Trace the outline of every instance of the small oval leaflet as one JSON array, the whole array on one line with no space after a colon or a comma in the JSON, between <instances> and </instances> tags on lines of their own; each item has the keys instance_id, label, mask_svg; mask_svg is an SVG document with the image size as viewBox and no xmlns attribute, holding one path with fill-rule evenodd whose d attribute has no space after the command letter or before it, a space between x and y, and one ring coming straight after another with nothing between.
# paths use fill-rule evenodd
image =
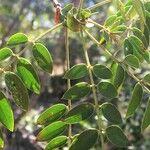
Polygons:
<instances>
[{"instance_id":1,"label":"small oval leaflet","mask_svg":"<svg viewBox=\"0 0 150 150\"><path fill-rule=\"evenodd\" d=\"M68 149L71 150L88 150L94 146L97 141L98 137L99 137L98 130L92 129L88 129L90 130L86 130L84 131L74 139L70 148Z\"/></svg>"},{"instance_id":2,"label":"small oval leaflet","mask_svg":"<svg viewBox=\"0 0 150 150\"><path fill-rule=\"evenodd\" d=\"M14 129L14 119L13 112L9 103L7 100L7 99L3 93L1 91L0 94L0 123L2 123L8 130L13 131Z\"/></svg>"},{"instance_id":3,"label":"small oval leaflet","mask_svg":"<svg viewBox=\"0 0 150 150\"><path fill-rule=\"evenodd\" d=\"M23 58L19 58L17 62L17 72L20 77L24 83L27 88L32 91L38 94L40 93L40 83L39 78L36 72L35 71L35 70L29 61Z\"/></svg>"},{"instance_id":4,"label":"small oval leaflet","mask_svg":"<svg viewBox=\"0 0 150 150\"><path fill-rule=\"evenodd\" d=\"M115 124L121 124L122 122L122 120L121 115L116 106L110 103L105 102L107 103L102 104L100 108L104 117L109 121Z\"/></svg>"},{"instance_id":5,"label":"small oval leaflet","mask_svg":"<svg viewBox=\"0 0 150 150\"><path fill-rule=\"evenodd\" d=\"M89 84L85 82L81 82L73 86L68 90L65 92L62 98L65 99L69 100L70 99L71 100L78 99L85 96L90 93L91 88Z\"/></svg>"},{"instance_id":6,"label":"small oval leaflet","mask_svg":"<svg viewBox=\"0 0 150 150\"><path fill-rule=\"evenodd\" d=\"M113 144L119 147L124 147L128 146L128 140L126 136L123 132L121 128L116 125L113 125L109 126L106 130L106 134L109 141Z\"/></svg>"},{"instance_id":7,"label":"small oval leaflet","mask_svg":"<svg viewBox=\"0 0 150 150\"><path fill-rule=\"evenodd\" d=\"M17 33L13 35L8 39L7 44L9 46L13 46L21 44L26 44L24 43L28 42L28 38L25 34L21 33Z\"/></svg>"},{"instance_id":8,"label":"small oval leaflet","mask_svg":"<svg viewBox=\"0 0 150 150\"><path fill-rule=\"evenodd\" d=\"M66 114L64 121L68 124L73 124L78 123L83 120L87 119L93 114L94 110L94 106L90 103L83 103L85 104L81 104L75 107L68 112L68 114Z\"/></svg>"},{"instance_id":9,"label":"small oval leaflet","mask_svg":"<svg viewBox=\"0 0 150 150\"><path fill-rule=\"evenodd\" d=\"M1 49L0 50L0 61L3 61L12 56L13 53L11 49L6 47Z\"/></svg>"},{"instance_id":10,"label":"small oval leaflet","mask_svg":"<svg viewBox=\"0 0 150 150\"><path fill-rule=\"evenodd\" d=\"M109 70L111 69L109 69L105 66L103 65L97 64L93 66L93 73L94 73L96 77L104 79L110 79L112 76L112 72Z\"/></svg>"},{"instance_id":11,"label":"small oval leaflet","mask_svg":"<svg viewBox=\"0 0 150 150\"><path fill-rule=\"evenodd\" d=\"M144 115L142 120L141 131L143 132L150 124L150 99L147 104L146 111L145 109Z\"/></svg>"},{"instance_id":12,"label":"small oval leaflet","mask_svg":"<svg viewBox=\"0 0 150 150\"><path fill-rule=\"evenodd\" d=\"M3 150L4 146L4 141L1 129L0 130L0 148L2 148Z\"/></svg>"},{"instance_id":13,"label":"small oval leaflet","mask_svg":"<svg viewBox=\"0 0 150 150\"><path fill-rule=\"evenodd\" d=\"M41 69L49 73L52 73L53 67L53 62L50 52L48 50L43 44L39 43L35 43L32 50L34 58Z\"/></svg>"},{"instance_id":14,"label":"small oval leaflet","mask_svg":"<svg viewBox=\"0 0 150 150\"><path fill-rule=\"evenodd\" d=\"M150 85L150 74L148 74L144 76L144 79L143 79L146 84Z\"/></svg>"},{"instance_id":15,"label":"small oval leaflet","mask_svg":"<svg viewBox=\"0 0 150 150\"><path fill-rule=\"evenodd\" d=\"M53 123L51 122L55 121L63 116L67 110L67 106L63 104L57 104L55 105L54 105L47 109L42 113L41 114L38 118L37 120L37 124L44 125L48 123Z\"/></svg>"},{"instance_id":16,"label":"small oval leaflet","mask_svg":"<svg viewBox=\"0 0 150 150\"><path fill-rule=\"evenodd\" d=\"M127 118L134 114L134 112L135 112L137 108L140 104L142 98L143 92L142 86L141 86L138 82L135 86L133 91L131 100L130 100L127 112L126 116Z\"/></svg>"},{"instance_id":17,"label":"small oval leaflet","mask_svg":"<svg viewBox=\"0 0 150 150\"><path fill-rule=\"evenodd\" d=\"M55 122L47 126L41 131L40 132L37 136L37 140L40 141L45 141L50 140L54 138L60 134L67 128L67 124L61 121L56 121L58 122Z\"/></svg>"},{"instance_id":18,"label":"small oval leaflet","mask_svg":"<svg viewBox=\"0 0 150 150\"><path fill-rule=\"evenodd\" d=\"M139 62L138 58L134 55L130 55L132 54L128 55L127 55L124 60L125 63L130 66L135 68L139 68Z\"/></svg>"},{"instance_id":19,"label":"small oval leaflet","mask_svg":"<svg viewBox=\"0 0 150 150\"><path fill-rule=\"evenodd\" d=\"M65 136L59 136L55 138L50 141L44 150L51 150L64 146L67 142L68 138Z\"/></svg>"},{"instance_id":20,"label":"small oval leaflet","mask_svg":"<svg viewBox=\"0 0 150 150\"><path fill-rule=\"evenodd\" d=\"M15 73L11 72L6 72L5 77L5 82L7 86L13 97L14 102L22 109L24 110L28 110L29 100L28 92L24 84L20 78Z\"/></svg>"},{"instance_id":21,"label":"small oval leaflet","mask_svg":"<svg viewBox=\"0 0 150 150\"><path fill-rule=\"evenodd\" d=\"M85 64L81 63L82 64L78 64L74 66L69 70L65 73L64 78L67 79L74 80L75 79L79 79L86 76L88 73L87 66Z\"/></svg>"},{"instance_id":22,"label":"small oval leaflet","mask_svg":"<svg viewBox=\"0 0 150 150\"><path fill-rule=\"evenodd\" d=\"M115 98L117 95L117 91L113 84L112 84L109 82L100 82L97 86L97 87L99 91L104 97L111 98Z\"/></svg>"}]
</instances>

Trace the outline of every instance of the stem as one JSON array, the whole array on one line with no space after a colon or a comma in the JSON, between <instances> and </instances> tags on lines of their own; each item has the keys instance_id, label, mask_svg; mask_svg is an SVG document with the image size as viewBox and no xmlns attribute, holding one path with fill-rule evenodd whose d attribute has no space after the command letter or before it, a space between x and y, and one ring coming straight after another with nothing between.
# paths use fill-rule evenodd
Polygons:
<instances>
[{"instance_id":1,"label":"stem","mask_svg":"<svg viewBox=\"0 0 150 150\"><path fill-rule=\"evenodd\" d=\"M87 50L85 47L84 37L83 36L83 32L81 32L82 39L83 43L83 49L86 61L86 62L88 69L90 81L92 86L92 90L94 99L96 114L97 114L98 119L97 123L98 121L98 126L100 134L101 146L102 150L103 150L105 149L104 144L104 140L103 136L102 129L101 117L99 108L98 99L96 92L96 86L94 82L92 71L92 67L90 62Z\"/></svg>"},{"instance_id":2,"label":"stem","mask_svg":"<svg viewBox=\"0 0 150 150\"><path fill-rule=\"evenodd\" d=\"M102 6L103 5L111 2L111 0L106 0L101 2L100 2L90 7L88 7L88 9L93 10L97 8Z\"/></svg>"},{"instance_id":3,"label":"stem","mask_svg":"<svg viewBox=\"0 0 150 150\"><path fill-rule=\"evenodd\" d=\"M124 69L130 77L132 77L135 81L139 82L140 85L149 93L150 93L150 90L144 85L142 81L128 70L125 63L120 61L121 60L119 60L114 56L102 45L86 30L84 30L85 32L94 42L95 43L104 51L108 54L113 61L120 64Z\"/></svg>"},{"instance_id":4,"label":"stem","mask_svg":"<svg viewBox=\"0 0 150 150\"><path fill-rule=\"evenodd\" d=\"M65 34L66 32L65 37L65 43L66 55L67 69L68 71L70 68L70 60L69 45L69 36L68 32L69 32L68 28L65 28L66 31ZM71 144L72 130L71 125L69 125L68 131L68 135L69 139L68 142L68 146L69 148ZM70 79L67 79L67 88L70 89L71 87ZM68 100L68 109L71 110L72 104L71 105L71 100Z\"/></svg>"}]
</instances>

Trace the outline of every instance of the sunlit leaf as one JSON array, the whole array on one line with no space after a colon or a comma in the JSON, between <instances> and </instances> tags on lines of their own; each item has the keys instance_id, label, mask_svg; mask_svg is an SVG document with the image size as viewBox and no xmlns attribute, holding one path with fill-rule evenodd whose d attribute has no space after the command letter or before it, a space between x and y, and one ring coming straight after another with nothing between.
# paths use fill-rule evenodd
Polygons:
<instances>
[{"instance_id":1,"label":"sunlit leaf","mask_svg":"<svg viewBox=\"0 0 150 150\"><path fill-rule=\"evenodd\" d=\"M14 119L13 112L9 103L7 100L7 99L3 93L1 91L0 94L0 121L5 127L11 131L15 130L14 129Z\"/></svg>"},{"instance_id":2,"label":"sunlit leaf","mask_svg":"<svg viewBox=\"0 0 150 150\"><path fill-rule=\"evenodd\" d=\"M41 113L37 120L37 124L39 124L44 125L48 123L52 123L52 122L57 120L58 119L62 117L67 110L67 106L63 104L58 104L54 105L47 109L45 111Z\"/></svg>"},{"instance_id":3,"label":"sunlit leaf","mask_svg":"<svg viewBox=\"0 0 150 150\"><path fill-rule=\"evenodd\" d=\"M7 58L11 57L13 53L11 49L6 47L1 49L0 50L0 61L6 60Z\"/></svg>"},{"instance_id":4,"label":"sunlit leaf","mask_svg":"<svg viewBox=\"0 0 150 150\"><path fill-rule=\"evenodd\" d=\"M28 110L29 100L28 92L24 84L20 78L15 73L11 72L6 72L5 77L5 82L7 86L13 97L14 102L22 109L24 110Z\"/></svg>"}]
</instances>

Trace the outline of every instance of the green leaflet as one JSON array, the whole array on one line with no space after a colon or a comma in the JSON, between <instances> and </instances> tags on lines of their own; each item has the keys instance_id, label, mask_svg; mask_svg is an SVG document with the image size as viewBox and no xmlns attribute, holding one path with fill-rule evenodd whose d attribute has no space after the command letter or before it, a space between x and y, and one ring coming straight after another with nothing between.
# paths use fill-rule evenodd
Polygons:
<instances>
[{"instance_id":1,"label":"green leaflet","mask_svg":"<svg viewBox=\"0 0 150 150\"><path fill-rule=\"evenodd\" d=\"M126 56L124 60L125 63L130 66L135 68L139 68L139 64L140 66L138 58L134 55L129 54L129 55Z\"/></svg>"},{"instance_id":2,"label":"green leaflet","mask_svg":"<svg viewBox=\"0 0 150 150\"><path fill-rule=\"evenodd\" d=\"M2 148L3 150L4 146L4 141L1 129L0 130L0 148Z\"/></svg>"},{"instance_id":3,"label":"green leaflet","mask_svg":"<svg viewBox=\"0 0 150 150\"><path fill-rule=\"evenodd\" d=\"M52 73L53 67L53 62L50 52L48 50L43 44L39 43L35 43L32 50L34 58L41 69L49 73Z\"/></svg>"},{"instance_id":4,"label":"green leaflet","mask_svg":"<svg viewBox=\"0 0 150 150\"><path fill-rule=\"evenodd\" d=\"M13 112L9 103L7 99L3 93L1 91L0 94L0 121L8 130L13 131L14 129L14 119Z\"/></svg>"},{"instance_id":5,"label":"green leaflet","mask_svg":"<svg viewBox=\"0 0 150 150\"><path fill-rule=\"evenodd\" d=\"M35 70L29 61L23 58L19 58L17 62L17 72L20 77L28 89L38 94L40 93L40 83L39 78L36 72L35 71Z\"/></svg>"},{"instance_id":6,"label":"green leaflet","mask_svg":"<svg viewBox=\"0 0 150 150\"><path fill-rule=\"evenodd\" d=\"M104 103L103 103L100 108L104 117L109 121L115 124L121 124L122 122L122 120L121 115L116 106L110 103L106 103L108 102Z\"/></svg>"},{"instance_id":7,"label":"green leaflet","mask_svg":"<svg viewBox=\"0 0 150 150\"><path fill-rule=\"evenodd\" d=\"M11 49L6 47L1 49L0 50L0 61L3 61L12 56L13 53Z\"/></svg>"},{"instance_id":8,"label":"green leaflet","mask_svg":"<svg viewBox=\"0 0 150 150\"><path fill-rule=\"evenodd\" d=\"M150 74L149 74L145 75L145 77L143 79L146 84L150 85Z\"/></svg>"},{"instance_id":9,"label":"green leaflet","mask_svg":"<svg viewBox=\"0 0 150 150\"><path fill-rule=\"evenodd\" d=\"M110 79L112 76L112 71L111 73L110 69L103 65L97 64L93 66L93 72L96 77L104 79Z\"/></svg>"},{"instance_id":10,"label":"green leaflet","mask_svg":"<svg viewBox=\"0 0 150 150\"><path fill-rule=\"evenodd\" d=\"M51 150L64 146L67 142L68 138L65 136L59 136L55 138L50 141L44 150Z\"/></svg>"},{"instance_id":11,"label":"green leaflet","mask_svg":"<svg viewBox=\"0 0 150 150\"><path fill-rule=\"evenodd\" d=\"M141 129L142 133L150 124L150 100L148 100L147 106L145 111L144 114L142 121Z\"/></svg>"},{"instance_id":12,"label":"green leaflet","mask_svg":"<svg viewBox=\"0 0 150 150\"><path fill-rule=\"evenodd\" d=\"M74 66L69 70L65 73L64 78L67 79L74 80L75 79L79 79L89 74L88 73L88 72L86 64L81 63L83 64L78 64Z\"/></svg>"},{"instance_id":13,"label":"green leaflet","mask_svg":"<svg viewBox=\"0 0 150 150\"><path fill-rule=\"evenodd\" d=\"M41 131L39 133L37 136L37 140L40 141L45 141L50 140L54 138L63 132L67 127L66 123L65 123L61 121L56 121L58 122L55 122L47 126Z\"/></svg>"},{"instance_id":14,"label":"green leaflet","mask_svg":"<svg viewBox=\"0 0 150 150\"><path fill-rule=\"evenodd\" d=\"M21 44L26 44L24 43L28 42L28 38L25 34L21 33L17 33L13 35L8 39L7 44L9 46L13 46Z\"/></svg>"},{"instance_id":15,"label":"green leaflet","mask_svg":"<svg viewBox=\"0 0 150 150\"><path fill-rule=\"evenodd\" d=\"M128 146L128 140L124 133L123 132L121 128L116 125L113 125L109 126L106 130L106 134L109 141L115 145L119 147L124 147Z\"/></svg>"},{"instance_id":16,"label":"green leaflet","mask_svg":"<svg viewBox=\"0 0 150 150\"><path fill-rule=\"evenodd\" d=\"M138 83L137 83L134 88L132 95L132 97L129 104L126 116L127 118L134 114L134 112L135 112L137 108L140 104L142 98L143 92L143 90L140 84Z\"/></svg>"},{"instance_id":17,"label":"green leaflet","mask_svg":"<svg viewBox=\"0 0 150 150\"><path fill-rule=\"evenodd\" d=\"M98 89L100 93L104 96L108 98L115 98L117 95L117 91L113 84L112 84L109 82L100 82L97 86Z\"/></svg>"},{"instance_id":18,"label":"green leaflet","mask_svg":"<svg viewBox=\"0 0 150 150\"><path fill-rule=\"evenodd\" d=\"M11 72L6 72L5 77L5 82L7 86L13 97L14 102L22 109L24 110L28 110L29 100L28 92L24 84L20 78L15 73Z\"/></svg>"},{"instance_id":19,"label":"green leaflet","mask_svg":"<svg viewBox=\"0 0 150 150\"><path fill-rule=\"evenodd\" d=\"M74 139L70 148L68 149L71 150L88 150L94 146L99 136L98 134L98 130L92 129L88 129L90 130L86 130L84 131Z\"/></svg>"},{"instance_id":20,"label":"green leaflet","mask_svg":"<svg viewBox=\"0 0 150 150\"><path fill-rule=\"evenodd\" d=\"M62 98L65 99L69 100L70 99L71 100L78 99L87 95L88 95L91 89L90 85L88 83L84 82L81 82L71 87L70 89L65 92Z\"/></svg>"},{"instance_id":21,"label":"green leaflet","mask_svg":"<svg viewBox=\"0 0 150 150\"><path fill-rule=\"evenodd\" d=\"M37 124L43 125L54 122L55 121L63 116L67 110L67 106L63 104L58 104L54 105L47 109L43 112L41 113L37 120Z\"/></svg>"},{"instance_id":22,"label":"green leaflet","mask_svg":"<svg viewBox=\"0 0 150 150\"><path fill-rule=\"evenodd\" d=\"M75 107L68 112L68 114L66 114L64 121L68 124L72 124L79 123L79 122L89 118L93 113L94 111L94 106L92 104L88 103L83 103L85 104L81 104Z\"/></svg>"}]
</instances>

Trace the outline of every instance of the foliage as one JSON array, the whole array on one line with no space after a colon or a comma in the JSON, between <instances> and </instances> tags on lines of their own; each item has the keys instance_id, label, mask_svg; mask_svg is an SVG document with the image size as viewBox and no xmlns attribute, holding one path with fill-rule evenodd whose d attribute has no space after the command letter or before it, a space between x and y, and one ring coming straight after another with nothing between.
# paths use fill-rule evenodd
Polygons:
<instances>
[{"instance_id":1,"label":"foliage","mask_svg":"<svg viewBox=\"0 0 150 150\"><path fill-rule=\"evenodd\" d=\"M67 80L68 88L62 97L62 102L66 100L68 101L68 106L61 103L54 105L43 112L37 120L38 124L42 125L42 129L37 136L37 141L46 141L48 144L45 149L48 150L63 146L67 144L70 150L87 150L93 147L100 139L100 146L102 150L105 150L105 143L106 139L116 146L119 147L126 147L130 144L126 135L121 128L122 128L122 122L133 115L141 103L144 94L149 93L150 75L148 74L141 78L134 74L137 69L141 69L144 63L148 64L150 63L149 46L149 40L150 30L149 26L150 16L150 2L142 2L139 0L130 0L124 3L118 0L119 6L117 11L106 19L103 25L92 20L92 17L95 12L94 10L100 6L99 3L89 8L82 8L83 1L81 0L78 8L68 3L61 11L59 18L60 23L40 35L35 39L31 39L26 35L22 33L16 33L9 38L4 48L0 49L0 62L7 61L10 65L15 64L15 70L11 70L8 68L0 68L0 73L4 78L6 86L11 93L14 101L18 107L27 112L29 108L29 100L28 89L37 94L40 94L41 87L39 78L35 69L30 61L26 58L21 57L22 53L29 49L32 51L33 60L42 71L51 74L53 69L53 61L50 51L41 43L38 41L45 35L59 28L63 27L65 30L65 41L67 68L64 78ZM119 94L126 82L126 76L129 76L134 79L136 83L133 89L131 99L128 106L126 117L123 117L116 106L111 103L112 99L119 98ZM83 51L85 58L85 63L76 64L70 67L69 33L79 35L82 43L81 51ZM0 121L8 130L13 131L14 129L14 121L13 112L6 96L1 91L0 96ZM97 63L93 65L90 61L88 51L86 45L87 40L89 42L94 42L107 57L109 61L107 66ZM72 124L79 124L95 116L97 117L97 126L86 130L76 135L72 135ZM142 133L150 125L149 111L150 103L148 100L141 126ZM85 103L79 102L77 106L73 107L72 102L80 99L88 95L91 91L94 102L87 102ZM100 40L94 37L90 32L90 25L97 27L101 35ZM19 46L21 48L22 44L25 48L16 54L14 48ZM0 131L0 147L3 149L4 145L3 137ZM107 103L100 103L99 96L105 99ZM107 124L104 124L103 117L107 119ZM112 49L117 48L117 52L113 53ZM71 85L72 80L76 81L75 85ZM13 61L9 61L9 58L13 58ZM89 80L85 80L85 77L89 77ZM65 132L68 128L68 133Z\"/></svg>"}]
</instances>

